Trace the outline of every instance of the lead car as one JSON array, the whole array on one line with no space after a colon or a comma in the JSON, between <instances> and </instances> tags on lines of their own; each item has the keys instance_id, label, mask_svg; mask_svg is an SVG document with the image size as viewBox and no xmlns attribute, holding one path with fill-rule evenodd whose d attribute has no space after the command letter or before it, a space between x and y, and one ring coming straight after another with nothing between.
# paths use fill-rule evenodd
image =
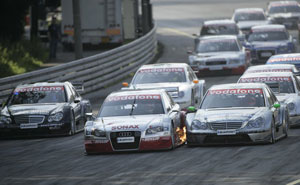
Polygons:
<instances>
[{"instance_id":1,"label":"lead car","mask_svg":"<svg viewBox=\"0 0 300 185\"><path fill-rule=\"evenodd\" d=\"M164 90L134 90L132 91L123 91L111 93L105 100L101 107L97 117L86 123L84 135L85 139L85 149L87 154L120 151L156 150L165 149L172 149L184 143L185 139L184 125L185 119L184 114L180 110L180 106L174 103L169 94Z\"/></svg>"},{"instance_id":2,"label":"lead car","mask_svg":"<svg viewBox=\"0 0 300 185\"><path fill-rule=\"evenodd\" d=\"M75 88L76 86L83 90L82 85L79 83L73 84L69 82L41 82L39 83L18 85L13 91L3 106L0 115L0 135L5 137L28 136L60 135L72 135L75 133L83 130L86 119L86 113L91 112L92 110L89 100L84 100L79 94Z\"/></svg>"},{"instance_id":3,"label":"lead car","mask_svg":"<svg viewBox=\"0 0 300 185\"><path fill-rule=\"evenodd\" d=\"M187 135L187 142L188 146L210 144L230 144L253 143L275 143L276 140L288 136L288 115L286 106L280 104L273 93L268 86L262 83L251 83L247 84L225 84L212 86L207 92L198 111L193 107L189 107L189 112L186 117Z\"/></svg>"}]
</instances>

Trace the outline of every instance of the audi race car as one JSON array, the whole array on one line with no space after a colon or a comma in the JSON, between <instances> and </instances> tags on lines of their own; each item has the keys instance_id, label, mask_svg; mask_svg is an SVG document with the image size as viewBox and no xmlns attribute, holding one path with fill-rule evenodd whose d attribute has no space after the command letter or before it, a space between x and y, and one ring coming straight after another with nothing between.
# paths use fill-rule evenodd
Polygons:
<instances>
[{"instance_id":1,"label":"audi race car","mask_svg":"<svg viewBox=\"0 0 300 185\"><path fill-rule=\"evenodd\" d=\"M269 58L267 62L265 63L268 64L293 64L299 71L300 69L300 53L294 53L292 54L287 54L275 55Z\"/></svg>"},{"instance_id":2,"label":"audi race car","mask_svg":"<svg viewBox=\"0 0 300 185\"><path fill-rule=\"evenodd\" d=\"M189 64L194 71L199 71L199 75L204 75L205 73L214 72L212 73L223 71L228 71L234 74L242 74L250 64L251 60L249 51L246 50L239 41L236 36L229 36L212 36L202 37L197 39L194 52L187 52L190 54L189 59Z\"/></svg>"},{"instance_id":3,"label":"audi race car","mask_svg":"<svg viewBox=\"0 0 300 185\"><path fill-rule=\"evenodd\" d=\"M297 1L273 1L271 3L270 1L267 9L267 13L269 21L273 24L282 24L288 29L298 29L298 25L300 18L300 7Z\"/></svg>"},{"instance_id":4,"label":"audi race car","mask_svg":"<svg viewBox=\"0 0 300 185\"><path fill-rule=\"evenodd\" d=\"M281 72L277 73L251 73L245 74L241 77L240 78L238 82L241 83L255 83L255 82L267 84L273 91L277 98L281 103L286 104L289 112L289 116L290 124L291 126L300 125L300 83L299 79L290 72Z\"/></svg>"},{"instance_id":5,"label":"audi race car","mask_svg":"<svg viewBox=\"0 0 300 185\"><path fill-rule=\"evenodd\" d=\"M226 144L259 143L273 143L280 138L288 136L288 115L286 106L279 103L272 91L268 86L262 83L248 83L246 84L225 84L212 86L207 92L198 110L193 107L189 107L186 117L187 137L187 143L189 146L211 144Z\"/></svg>"},{"instance_id":6,"label":"audi race car","mask_svg":"<svg viewBox=\"0 0 300 185\"><path fill-rule=\"evenodd\" d=\"M237 36L240 41L243 42L245 41L245 36L240 30L234 21L230 20L210 20L204 22L200 32L200 37L206 36L219 35L233 35Z\"/></svg>"},{"instance_id":7,"label":"audi race car","mask_svg":"<svg viewBox=\"0 0 300 185\"><path fill-rule=\"evenodd\" d=\"M132 82L128 85L127 83L123 83L124 87L128 86L128 88L122 88L125 89L165 89L171 96L175 102L179 104L182 109L184 109L191 105L199 105L202 99L205 92L205 80L199 80L194 72L190 67L190 66L184 63L162 63L160 64L154 64L144 65L138 69L132 80Z\"/></svg>"},{"instance_id":8,"label":"audi race car","mask_svg":"<svg viewBox=\"0 0 300 185\"><path fill-rule=\"evenodd\" d=\"M263 25L268 24L268 21L262 8L238 8L240 9L235 9L234 14L233 12L232 20L236 22L240 30L241 30L247 37L250 32L252 26Z\"/></svg>"},{"instance_id":9,"label":"audi race car","mask_svg":"<svg viewBox=\"0 0 300 185\"><path fill-rule=\"evenodd\" d=\"M280 72L291 72L295 74L295 75L299 75L299 71L298 70L294 65L290 64L279 64L275 65L262 65L250 66L244 73L244 74L251 73L259 73Z\"/></svg>"},{"instance_id":10,"label":"audi race car","mask_svg":"<svg viewBox=\"0 0 300 185\"><path fill-rule=\"evenodd\" d=\"M283 25L263 25L259 26L255 26L251 28L251 31L248 38L248 42L246 45L247 48L251 50L251 56L253 61L259 63L264 63L273 55L277 54L294 53L296 50L296 40L291 36Z\"/></svg>"},{"instance_id":11,"label":"audi race car","mask_svg":"<svg viewBox=\"0 0 300 185\"><path fill-rule=\"evenodd\" d=\"M85 141L85 149L87 154L120 151L135 151L169 149L174 148L184 143L186 139L184 123L185 121L185 115L180 110L180 106L174 102L168 93L164 90L135 90L131 91L121 91L111 93L105 100L101 107L97 117L93 120L86 123L84 135Z\"/></svg>"},{"instance_id":12,"label":"audi race car","mask_svg":"<svg viewBox=\"0 0 300 185\"><path fill-rule=\"evenodd\" d=\"M6 102L4 102L0 115L0 135L6 137L24 136L26 135L30 136L55 135L72 135L75 133L83 130L86 119L86 113L93 112L89 100L84 100L79 94L73 85L69 82L41 82L39 83L18 85L11 93Z\"/></svg>"}]
</instances>

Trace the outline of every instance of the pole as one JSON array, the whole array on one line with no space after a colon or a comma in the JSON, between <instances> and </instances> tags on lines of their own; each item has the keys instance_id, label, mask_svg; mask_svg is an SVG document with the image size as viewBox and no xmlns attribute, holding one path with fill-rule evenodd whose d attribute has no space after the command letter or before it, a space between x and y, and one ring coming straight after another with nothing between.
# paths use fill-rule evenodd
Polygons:
<instances>
[{"instance_id":1,"label":"pole","mask_svg":"<svg viewBox=\"0 0 300 185\"><path fill-rule=\"evenodd\" d=\"M75 55L75 59L78 59L83 58L82 44L81 37L81 27L80 10L80 4L79 0L72 0L73 8L73 14L74 32L74 41Z\"/></svg>"}]
</instances>

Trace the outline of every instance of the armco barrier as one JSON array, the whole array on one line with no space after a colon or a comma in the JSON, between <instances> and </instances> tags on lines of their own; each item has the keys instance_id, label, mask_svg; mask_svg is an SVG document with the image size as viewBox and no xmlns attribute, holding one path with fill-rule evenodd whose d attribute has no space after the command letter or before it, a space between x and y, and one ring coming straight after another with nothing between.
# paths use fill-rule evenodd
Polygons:
<instances>
[{"instance_id":1,"label":"armco barrier","mask_svg":"<svg viewBox=\"0 0 300 185\"><path fill-rule=\"evenodd\" d=\"M7 98L13 88L20 84L50 81L83 81L84 85L84 92L82 93L87 95L93 92L102 90L106 86L112 83L119 81L131 73L136 71L138 67L151 61L154 57L157 49L156 28L153 28L148 34L130 43L103 53L77 60L71 62L48 68L27 73L4 78L0 78L0 102Z\"/></svg>"}]
</instances>

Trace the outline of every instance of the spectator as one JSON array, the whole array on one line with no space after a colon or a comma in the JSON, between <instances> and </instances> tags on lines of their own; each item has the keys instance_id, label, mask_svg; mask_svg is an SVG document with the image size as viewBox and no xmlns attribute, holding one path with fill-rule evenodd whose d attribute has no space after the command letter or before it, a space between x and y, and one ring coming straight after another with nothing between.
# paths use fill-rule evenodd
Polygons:
<instances>
[{"instance_id":1,"label":"spectator","mask_svg":"<svg viewBox=\"0 0 300 185\"><path fill-rule=\"evenodd\" d=\"M51 25L50 25L48 29L48 33L50 45L50 54L49 58L51 59L55 59L56 57L56 51L58 42L60 38L60 28L55 17L52 17Z\"/></svg>"}]
</instances>

